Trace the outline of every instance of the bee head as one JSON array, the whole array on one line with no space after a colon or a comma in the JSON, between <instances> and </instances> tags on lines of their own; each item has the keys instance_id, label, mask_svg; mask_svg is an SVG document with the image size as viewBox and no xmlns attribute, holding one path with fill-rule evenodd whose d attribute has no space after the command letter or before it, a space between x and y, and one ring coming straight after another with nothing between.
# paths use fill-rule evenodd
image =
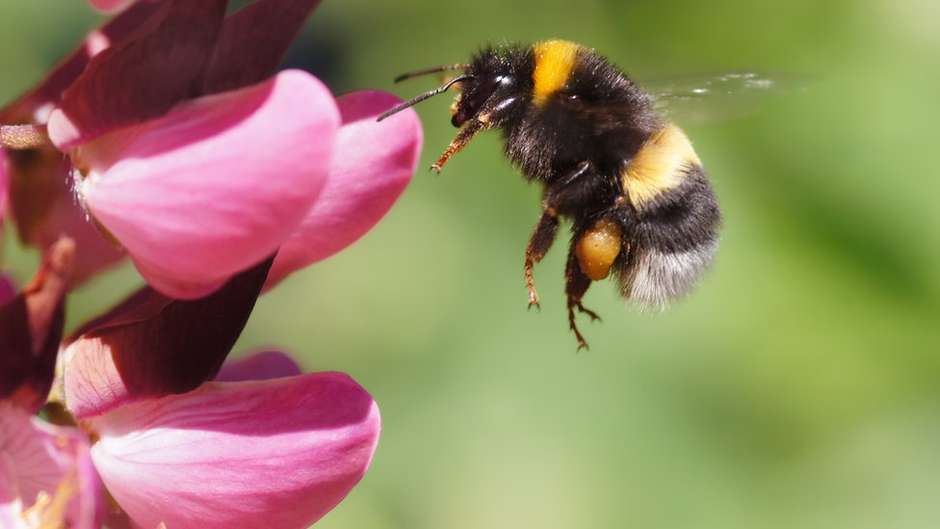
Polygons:
<instances>
[{"instance_id":1,"label":"bee head","mask_svg":"<svg viewBox=\"0 0 940 529\"><path fill-rule=\"evenodd\" d=\"M520 99L521 83L511 55L500 48L484 50L477 55L466 70L467 80L461 81L459 87L461 91L452 107L452 124L458 128L472 118L476 118L493 126L498 126L499 122L506 116Z\"/></svg>"},{"instance_id":2,"label":"bee head","mask_svg":"<svg viewBox=\"0 0 940 529\"><path fill-rule=\"evenodd\" d=\"M486 49L476 54L469 64L453 64L432 67L401 74L394 80L398 82L418 76L450 71L462 72L435 89L430 90L401 103L381 114L376 120L381 121L403 110L442 93L456 86L460 90L451 108L453 125L461 130L431 169L439 172L450 157L458 152L480 131L510 123L513 115L517 110L523 108L532 80L526 72L531 70L531 54L519 47L508 45ZM527 60L530 70L526 70Z\"/></svg>"}]
</instances>

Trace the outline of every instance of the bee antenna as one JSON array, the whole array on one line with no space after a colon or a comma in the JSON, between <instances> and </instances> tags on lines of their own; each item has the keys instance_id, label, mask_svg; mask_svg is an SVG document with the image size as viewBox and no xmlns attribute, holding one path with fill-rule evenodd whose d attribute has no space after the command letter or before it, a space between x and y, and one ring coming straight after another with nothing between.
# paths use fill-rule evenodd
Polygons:
<instances>
[{"instance_id":1,"label":"bee antenna","mask_svg":"<svg viewBox=\"0 0 940 529\"><path fill-rule=\"evenodd\" d=\"M458 64L443 65L407 72L397 76L394 80L394 83L398 83L408 79L430 74L456 70L464 70L468 68L469 64L462 63Z\"/></svg>"},{"instance_id":2,"label":"bee antenna","mask_svg":"<svg viewBox=\"0 0 940 529\"><path fill-rule=\"evenodd\" d=\"M464 74L454 78L443 85L437 88L421 94L407 101L403 102L389 110L381 114L376 121L381 121L396 113L413 106L420 102L445 92L452 86L457 83L465 80L472 79L471 75Z\"/></svg>"}]
</instances>

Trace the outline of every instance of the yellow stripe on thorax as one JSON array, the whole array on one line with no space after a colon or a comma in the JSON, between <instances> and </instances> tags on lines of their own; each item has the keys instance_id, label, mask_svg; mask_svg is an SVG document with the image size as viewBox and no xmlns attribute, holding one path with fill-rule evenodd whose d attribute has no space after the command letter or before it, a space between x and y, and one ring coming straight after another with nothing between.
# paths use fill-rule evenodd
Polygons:
<instances>
[{"instance_id":1,"label":"yellow stripe on thorax","mask_svg":"<svg viewBox=\"0 0 940 529\"><path fill-rule=\"evenodd\" d=\"M633 205L641 205L667 190L677 187L683 180L683 168L702 164L685 133L678 127L669 123L665 128L654 134L647 140L623 172L623 187Z\"/></svg>"},{"instance_id":2,"label":"yellow stripe on thorax","mask_svg":"<svg viewBox=\"0 0 940 529\"><path fill-rule=\"evenodd\" d=\"M541 105L553 94L565 86L574 67L580 46L578 44L562 40L549 40L536 43L533 48L534 54L534 70L532 75L534 84L533 96L536 104Z\"/></svg>"}]
</instances>

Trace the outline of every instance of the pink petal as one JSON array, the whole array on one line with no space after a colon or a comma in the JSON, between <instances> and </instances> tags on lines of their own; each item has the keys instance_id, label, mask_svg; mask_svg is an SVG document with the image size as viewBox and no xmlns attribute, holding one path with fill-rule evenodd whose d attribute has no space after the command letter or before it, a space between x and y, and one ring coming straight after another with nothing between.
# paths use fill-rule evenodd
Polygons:
<instances>
[{"instance_id":1,"label":"pink petal","mask_svg":"<svg viewBox=\"0 0 940 529\"><path fill-rule=\"evenodd\" d=\"M266 83L245 89L207 97L183 104L166 116L130 130L121 131L81 148L80 161L92 169L79 190L94 217L125 246L141 273L153 287L172 297L191 299L201 297L218 288L229 276L270 256L297 227L324 185L339 117L331 95L323 83L301 71L285 71Z\"/></svg>"},{"instance_id":2,"label":"pink petal","mask_svg":"<svg viewBox=\"0 0 940 529\"><path fill-rule=\"evenodd\" d=\"M321 373L257 382L209 383L192 392L122 407L92 422L102 436L92 451L94 462L113 497L139 527L153 528L162 523L172 529L305 529L339 503L364 474L376 448L380 427L379 409L365 390L344 374Z\"/></svg>"},{"instance_id":3,"label":"pink petal","mask_svg":"<svg viewBox=\"0 0 940 529\"><path fill-rule=\"evenodd\" d=\"M227 362L222 367L215 379L216 381L233 382L237 381L264 380L298 375L302 373L300 366L286 353L279 351L262 351L243 358Z\"/></svg>"},{"instance_id":4,"label":"pink petal","mask_svg":"<svg viewBox=\"0 0 940 529\"><path fill-rule=\"evenodd\" d=\"M15 495L20 498L23 508L28 508L35 503L41 492L52 496L63 493L68 496L59 498L67 508L66 518L73 529L90 529L99 527L104 511L101 499L100 482L92 465L87 441L77 429L50 425L41 421L9 403L0 402L0 467L6 462L6 472L0 468L0 489L7 488L5 496ZM71 480L69 488L63 492L59 487L65 480ZM4 494L0 490L0 504Z\"/></svg>"},{"instance_id":5,"label":"pink petal","mask_svg":"<svg viewBox=\"0 0 940 529\"><path fill-rule=\"evenodd\" d=\"M193 96L193 88L199 86L208 65L225 12L227 0L163 0L157 4L160 8L147 24L154 24L152 30L94 56L81 74L63 93L57 110L52 113L48 121L50 139L60 148L72 147L89 141L109 132L163 115L175 105Z\"/></svg>"},{"instance_id":6,"label":"pink petal","mask_svg":"<svg viewBox=\"0 0 940 529\"><path fill-rule=\"evenodd\" d=\"M212 93L239 88L260 82L275 73L285 54L312 10L319 4L321 0L257 0L224 20L204 82L204 93Z\"/></svg>"},{"instance_id":7,"label":"pink petal","mask_svg":"<svg viewBox=\"0 0 940 529\"><path fill-rule=\"evenodd\" d=\"M89 0L90 4L95 8L103 12L110 13L122 10L135 1L133 0Z\"/></svg>"},{"instance_id":8,"label":"pink petal","mask_svg":"<svg viewBox=\"0 0 940 529\"><path fill-rule=\"evenodd\" d=\"M320 196L299 227L281 247L265 287L270 288L292 272L330 256L356 241L371 229L388 211L410 181L417 164L423 140L421 124L415 112L409 109L381 122L376 122L376 117L399 102L395 96L377 90L350 93L337 99L344 124L340 129L326 186Z\"/></svg>"},{"instance_id":9,"label":"pink petal","mask_svg":"<svg viewBox=\"0 0 940 529\"><path fill-rule=\"evenodd\" d=\"M171 300L149 288L144 288L103 316L82 327L75 338L68 339L63 353L64 390L69 409L76 418L85 419L139 399L156 397L193 390L216 374L247 321L265 279L270 260L263 264L237 275L221 289L207 297L191 301Z\"/></svg>"}]
</instances>

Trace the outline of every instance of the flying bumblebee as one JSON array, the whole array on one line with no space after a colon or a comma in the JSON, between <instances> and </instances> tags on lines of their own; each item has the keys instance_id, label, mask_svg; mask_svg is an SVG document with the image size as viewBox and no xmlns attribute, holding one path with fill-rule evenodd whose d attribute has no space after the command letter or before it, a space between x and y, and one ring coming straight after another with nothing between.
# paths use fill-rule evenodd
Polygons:
<instances>
[{"instance_id":1,"label":"flying bumblebee","mask_svg":"<svg viewBox=\"0 0 940 529\"><path fill-rule=\"evenodd\" d=\"M459 73L439 88L420 95L385 112L379 120L454 87L458 89L450 121L460 132L430 169L437 172L478 133L490 128L502 130L506 155L528 180L541 183L544 190L540 216L525 250L524 277L530 307L540 304L532 269L546 255L556 237L561 217L572 220L572 232L565 274L569 326L581 349L588 346L576 323L576 311L598 319L581 301L592 282L607 278L613 271L622 296L646 307L661 307L689 292L716 255L721 217L717 201L702 164L685 133L660 113L654 99L605 58L593 50L569 41L547 40L530 46L504 45L482 49L469 63L441 66L403 74L395 82L420 75L450 71Z\"/></svg>"}]
</instances>

